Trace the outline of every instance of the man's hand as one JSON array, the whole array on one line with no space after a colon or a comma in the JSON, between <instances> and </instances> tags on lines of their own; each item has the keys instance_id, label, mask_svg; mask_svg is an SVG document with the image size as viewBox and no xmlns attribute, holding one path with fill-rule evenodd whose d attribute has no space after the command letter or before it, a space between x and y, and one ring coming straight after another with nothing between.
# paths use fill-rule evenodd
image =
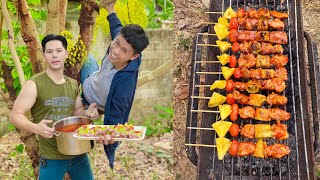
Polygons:
<instances>
[{"instance_id":1,"label":"man's hand","mask_svg":"<svg viewBox=\"0 0 320 180\"><path fill-rule=\"evenodd\" d=\"M99 138L98 143L106 145L110 144L114 144L114 140L110 135L106 135L104 136L100 136Z\"/></svg>"},{"instance_id":2,"label":"man's hand","mask_svg":"<svg viewBox=\"0 0 320 180\"><path fill-rule=\"evenodd\" d=\"M116 2L116 0L101 0L100 5L100 7L104 8L108 11L108 15L109 14L116 12L114 10L114 6Z\"/></svg>"},{"instance_id":3,"label":"man's hand","mask_svg":"<svg viewBox=\"0 0 320 180\"><path fill-rule=\"evenodd\" d=\"M96 103L92 103L92 105L91 103L86 111L86 116L87 116L94 119L98 117L99 115Z\"/></svg>"},{"instance_id":4,"label":"man's hand","mask_svg":"<svg viewBox=\"0 0 320 180\"><path fill-rule=\"evenodd\" d=\"M53 136L54 131L55 131L54 129L49 127L47 124L49 124L53 122L54 121L50 120L43 119L42 121L37 124L35 124L35 126L34 133L39 135L45 138L52 138Z\"/></svg>"}]
</instances>

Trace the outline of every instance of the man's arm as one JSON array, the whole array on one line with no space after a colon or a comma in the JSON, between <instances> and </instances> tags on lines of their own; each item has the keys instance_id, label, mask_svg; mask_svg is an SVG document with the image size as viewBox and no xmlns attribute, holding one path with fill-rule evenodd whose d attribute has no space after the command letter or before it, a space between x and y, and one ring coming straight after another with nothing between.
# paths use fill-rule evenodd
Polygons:
<instances>
[{"instance_id":1,"label":"man's arm","mask_svg":"<svg viewBox=\"0 0 320 180\"><path fill-rule=\"evenodd\" d=\"M29 80L23 85L23 87L20 92L19 95L15 101L11 112L10 113L10 122L12 122L17 128L37 134L38 134L46 138L51 138L53 135L54 129L47 126L46 124L51 123L52 123L52 120L42 120L40 123L36 124L32 123L34 122L29 121L25 115L25 113L31 110L36 101L37 93L36 85L33 81Z\"/></svg>"},{"instance_id":2,"label":"man's arm","mask_svg":"<svg viewBox=\"0 0 320 180\"><path fill-rule=\"evenodd\" d=\"M97 103L94 103L90 104L87 110L86 111L81 101L81 97L78 95L75 102L75 107L73 113L73 115L80 116L87 116L91 118L97 118L98 116L98 110L96 104Z\"/></svg>"},{"instance_id":3,"label":"man's arm","mask_svg":"<svg viewBox=\"0 0 320 180\"><path fill-rule=\"evenodd\" d=\"M119 33L123 26L120 21L116 15L114 8L116 1L110 2L110 4L108 0L102 0L100 5L101 5L102 8L104 8L108 11L108 15L107 18L109 22L110 27L110 31L112 39L113 41L115 38Z\"/></svg>"}]
</instances>

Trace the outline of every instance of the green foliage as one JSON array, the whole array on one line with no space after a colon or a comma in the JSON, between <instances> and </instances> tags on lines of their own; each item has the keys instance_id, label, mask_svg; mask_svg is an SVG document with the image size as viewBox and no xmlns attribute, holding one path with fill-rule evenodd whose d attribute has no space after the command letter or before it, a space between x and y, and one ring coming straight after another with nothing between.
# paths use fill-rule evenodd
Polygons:
<instances>
[{"instance_id":1,"label":"green foliage","mask_svg":"<svg viewBox=\"0 0 320 180\"><path fill-rule=\"evenodd\" d=\"M48 11L47 10L37 9L30 9L30 13L32 17L35 21L45 21L47 18Z\"/></svg>"},{"instance_id":2,"label":"green foliage","mask_svg":"<svg viewBox=\"0 0 320 180\"><path fill-rule=\"evenodd\" d=\"M130 24L138 24L144 28L147 26L148 18L146 12L144 8L144 1L142 0L129 0L131 1L125 0L121 0L116 2L115 7L114 7L118 17L123 25ZM104 9L100 9L99 14L96 18L96 25L94 31L94 37L96 37L98 31L102 31L105 35L110 33L110 29L108 21L106 19L108 12Z\"/></svg>"},{"instance_id":3,"label":"green foliage","mask_svg":"<svg viewBox=\"0 0 320 180\"><path fill-rule=\"evenodd\" d=\"M5 60L5 61L9 67L13 69L11 73L11 74L13 78L13 86L16 93L17 94L20 92L21 88L21 83L20 85L18 74L15 67L10 50L9 50L8 46L4 45L2 45L2 53L0 58ZM24 72L24 79L28 79L33 75L32 71L32 67L29 59L29 55L26 46L21 46L15 45L15 48L17 52L19 58ZM16 37L20 34L21 29L19 21L12 21L12 25L14 33L14 36ZM7 6L9 11L14 15L16 15L17 11L15 5L11 2L13 1L7 1ZM46 11L36 10L30 8L30 11L37 11L37 12L33 14L39 14L38 16L42 17L42 19L40 18L42 20L45 13L46 15ZM40 0L29 0L27 1L29 5L38 5L40 4ZM2 40L8 40L8 34L6 30L2 30ZM1 75L0 80L0 85L2 89L6 90L6 87L3 79ZM0 72L2 75L2 68L0 68ZM37 17L34 18L37 20ZM16 42L17 38L15 38Z\"/></svg>"},{"instance_id":4,"label":"green foliage","mask_svg":"<svg viewBox=\"0 0 320 180\"><path fill-rule=\"evenodd\" d=\"M27 0L27 3L30 5L40 5L41 4L41 0Z\"/></svg>"},{"instance_id":5,"label":"green foliage","mask_svg":"<svg viewBox=\"0 0 320 180\"><path fill-rule=\"evenodd\" d=\"M142 124L143 127L144 125L147 129L146 134L146 136L160 136L164 134L164 133L171 132L173 129L173 111L172 107L168 107L157 105L153 108L155 108L156 115L153 115L153 114L143 119Z\"/></svg>"},{"instance_id":6,"label":"green foliage","mask_svg":"<svg viewBox=\"0 0 320 180\"><path fill-rule=\"evenodd\" d=\"M13 82L13 86L16 93L17 94L20 92L21 88L21 83L20 85L18 74L16 70L15 65L12 58L9 48L6 46L2 46L2 59L4 59L8 66L12 68L13 68L11 74L14 80ZM26 46L17 46L15 47L21 63L23 71L24 71L24 77L25 79L29 79L33 74L32 70L32 66L29 60L29 55ZM3 81L4 80L0 81L0 84L3 89L5 89L5 85Z\"/></svg>"},{"instance_id":7,"label":"green foliage","mask_svg":"<svg viewBox=\"0 0 320 180\"><path fill-rule=\"evenodd\" d=\"M163 20L173 20L173 10L174 12L173 2L169 0L156 0L158 1L150 0L145 0L145 8L147 12L148 20L148 28L161 28Z\"/></svg>"},{"instance_id":8,"label":"green foliage","mask_svg":"<svg viewBox=\"0 0 320 180\"><path fill-rule=\"evenodd\" d=\"M7 1L7 7L10 12L13 12L11 13L15 15L17 12L15 7L12 1Z\"/></svg>"},{"instance_id":9,"label":"green foliage","mask_svg":"<svg viewBox=\"0 0 320 180\"><path fill-rule=\"evenodd\" d=\"M30 177L34 177L34 174L32 164L26 161L27 159L25 158L24 151L25 149L23 144L20 144L15 147L15 149L8 156L15 157L19 160L19 169L18 173L12 178L15 179L21 180L24 179L29 179Z\"/></svg>"},{"instance_id":10,"label":"green foliage","mask_svg":"<svg viewBox=\"0 0 320 180\"><path fill-rule=\"evenodd\" d=\"M11 123L10 122L7 126L8 131L10 132L16 130L15 126Z\"/></svg>"},{"instance_id":11,"label":"green foliage","mask_svg":"<svg viewBox=\"0 0 320 180\"><path fill-rule=\"evenodd\" d=\"M69 53L68 52L68 57L65 62L65 68L72 67L74 67L76 62L80 62L81 66L84 63L88 53L85 48L85 46L82 40L80 35L78 35L78 39L74 41L74 37L72 33L66 30L60 33L66 38L66 39L68 43L68 47L67 49Z\"/></svg>"},{"instance_id":12,"label":"green foliage","mask_svg":"<svg viewBox=\"0 0 320 180\"><path fill-rule=\"evenodd\" d=\"M320 170L317 170L316 172L316 176L319 180L320 176Z\"/></svg>"},{"instance_id":13,"label":"green foliage","mask_svg":"<svg viewBox=\"0 0 320 180\"><path fill-rule=\"evenodd\" d=\"M162 158L163 158L168 162L166 163L173 164L173 158L171 154L168 154L168 152L158 149L154 148L154 146L140 146L139 149L140 150L143 152L145 152L148 156L153 157L151 156L156 156L156 157L161 159Z\"/></svg>"},{"instance_id":14,"label":"green foliage","mask_svg":"<svg viewBox=\"0 0 320 180\"><path fill-rule=\"evenodd\" d=\"M184 50L190 50L192 43L192 38L190 37L188 38L184 38L183 35L179 35L178 38L178 40L182 46L183 46Z\"/></svg>"}]
</instances>

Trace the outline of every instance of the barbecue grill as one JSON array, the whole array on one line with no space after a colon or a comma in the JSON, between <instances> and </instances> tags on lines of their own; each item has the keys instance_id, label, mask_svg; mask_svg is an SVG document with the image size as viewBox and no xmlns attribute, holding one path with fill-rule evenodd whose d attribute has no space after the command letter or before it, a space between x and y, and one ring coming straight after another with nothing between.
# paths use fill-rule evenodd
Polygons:
<instances>
[{"instance_id":1,"label":"barbecue grill","mask_svg":"<svg viewBox=\"0 0 320 180\"><path fill-rule=\"evenodd\" d=\"M239 0L225 1L211 0L210 2L209 22L216 22L225 10L230 6L235 10L239 8L265 8L282 12L287 12L289 17L285 22L285 30L288 35L288 44L284 45L284 54L288 56L289 60L288 64L285 66L288 72L288 79L286 82L287 87L283 93L288 99L288 103L282 108L291 114L291 118L284 123L288 128L289 138L280 142L289 146L291 153L287 156L280 159L266 158L257 158L252 156L242 157L235 157L231 156L227 153L222 161L217 159L217 149L209 146L215 144L216 135L215 131L207 130L218 118L217 109L208 108L208 97L213 93L209 89L210 85L216 80L224 79L220 73L205 74L200 72L221 72L221 64L214 57L221 54L220 50L216 47L210 45L214 44L218 37L209 35L214 33L212 24L202 29L195 35L193 49L191 68L189 92L190 96L188 103L186 138L186 151L189 158L192 163L197 166L197 179L304 179L315 179L315 156L319 150L319 130L320 110L320 88L319 69L317 53L317 47L308 34L303 32L303 27L301 17L301 0L253 0L243 1ZM241 126L248 123L252 124L259 123L254 120L246 120L238 119L237 123ZM308 55L307 62L304 56L304 37L307 42ZM271 139L264 139L269 144L277 143L277 140ZM235 138L239 141L249 141L242 136ZM308 91L308 79L307 74L309 74L311 91ZM226 90L217 90L218 93L226 95ZM226 138L233 139L229 134ZM311 95L311 101L307 98ZM210 13L210 12L222 12L220 13ZM256 140L249 140L255 143ZM311 109L308 107L311 103ZM306 67L308 62L309 68Z\"/></svg>"}]
</instances>

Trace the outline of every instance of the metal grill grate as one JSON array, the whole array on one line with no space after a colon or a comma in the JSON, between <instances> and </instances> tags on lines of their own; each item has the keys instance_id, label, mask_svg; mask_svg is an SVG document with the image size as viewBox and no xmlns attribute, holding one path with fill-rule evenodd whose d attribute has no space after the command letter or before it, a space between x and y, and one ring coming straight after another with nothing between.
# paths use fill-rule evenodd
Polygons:
<instances>
[{"instance_id":1,"label":"metal grill grate","mask_svg":"<svg viewBox=\"0 0 320 180\"><path fill-rule=\"evenodd\" d=\"M286 25L284 29L288 35L289 40L287 45L284 45L284 54L289 57L289 61L286 67L288 74L287 87L283 93L288 99L288 103L280 108L288 111L291 115L290 120L285 122L288 128L289 138L281 143L288 145L291 151L290 155L279 159L266 158L266 159L256 158L252 156L242 157L233 157L227 154L222 162L218 160L216 148L202 147L197 151L195 147L187 147L187 153L191 161L198 166L198 179L299 179L303 178L310 179L314 179L314 167L313 148L311 138L311 129L309 124L310 114L308 114L307 100L306 67L304 59L300 1L289 0L285 1L272 0L266 1L258 0L240 1L242 0L218 1L211 0L210 7L210 12L224 12L230 5L233 9L244 8L265 8L282 12L288 12L289 18L285 21ZM194 52L193 56L190 83L190 94L187 124L188 128L186 132L186 143L194 144L199 141L200 144L214 145L216 135L214 131L205 130L212 127L210 125L218 119L218 109L208 109L207 104L208 100L212 93L209 89L210 85L216 80L224 79L221 74L221 64L213 58L221 54L218 48L210 45L214 45L217 38L210 34L214 34L213 25L209 25L207 29L203 29L209 33L197 33L194 43ZM261 123L254 120L237 120L241 128L245 124L254 124ZM222 13L210 13L209 18L210 22L216 22ZM267 144L273 144L278 142L275 139L266 139ZM236 140L240 141L250 141L240 136ZM226 95L226 90L219 90L215 92ZM199 140L197 141L197 130L198 134ZM229 139L233 138L227 135ZM207 54L205 58L203 54ZM203 84L202 79L205 79ZM267 106L264 108L271 108Z\"/></svg>"}]
</instances>

